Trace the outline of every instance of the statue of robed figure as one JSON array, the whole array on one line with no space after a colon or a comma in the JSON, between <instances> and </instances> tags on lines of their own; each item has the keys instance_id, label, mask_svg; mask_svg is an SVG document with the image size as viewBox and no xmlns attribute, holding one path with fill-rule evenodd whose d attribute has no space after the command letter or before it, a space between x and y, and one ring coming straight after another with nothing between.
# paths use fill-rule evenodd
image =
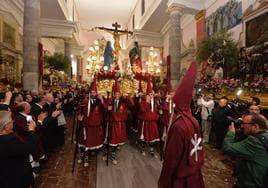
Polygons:
<instances>
[{"instance_id":1,"label":"statue of robed figure","mask_svg":"<svg viewBox=\"0 0 268 188\"><path fill-rule=\"evenodd\" d=\"M105 70L110 70L111 68L112 63L113 65L113 57L114 59L113 50L111 44L111 42L109 41L107 41L106 46L104 52L104 67L108 68Z\"/></svg>"},{"instance_id":2,"label":"statue of robed figure","mask_svg":"<svg viewBox=\"0 0 268 188\"><path fill-rule=\"evenodd\" d=\"M139 49L138 42L134 42L134 47L129 51L129 55L130 61L133 71L133 72L137 73L141 73L142 69L141 54L140 47Z\"/></svg>"}]
</instances>

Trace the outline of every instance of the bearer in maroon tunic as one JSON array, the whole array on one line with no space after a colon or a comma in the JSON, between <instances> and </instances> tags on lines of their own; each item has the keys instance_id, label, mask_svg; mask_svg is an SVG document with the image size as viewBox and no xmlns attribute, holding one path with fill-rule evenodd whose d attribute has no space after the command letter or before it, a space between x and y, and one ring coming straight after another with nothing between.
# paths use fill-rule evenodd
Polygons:
<instances>
[{"instance_id":1,"label":"bearer in maroon tunic","mask_svg":"<svg viewBox=\"0 0 268 188\"><path fill-rule=\"evenodd\" d=\"M174 94L170 81L167 82L166 92L167 90L166 99L162 102L162 106L163 116L161 124L163 127L163 133L161 137L162 141L166 142L167 131L169 127L170 122L176 118L176 115L174 115L175 104L174 103L172 100Z\"/></svg>"},{"instance_id":2,"label":"bearer in maroon tunic","mask_svg":"<svg viewBox=\"0 0 268 188\"><path fill-rule=\"evenodd\" d=\"M122 97L120 91L120 87L118 82L116 79L113 89L114 96L112 101L111 106L108 106L108 110L111 111L110 128L109 144L112 148L112 163L116 165L117 163L116 154L116 150L117 146L125 144L126 140L126 122L128 115L128 108L134 105L134 103L131 97L127 96L126 97Z\"/></svg>"},{"instance_id":3,"label":"bearer in maroon tunic","mask_svg":"<svg viewBox=\"0 0 268 188\"><path fill-rule=\"evenodd\" d=\"M82 101L81 105L80 103L81 109L82 114L79 114L78 118L81 122L82 123L82 127L80 133L79 143L80 151L80 157L78 161L78 163L82 163L83 159L84 161L84 165L86 168L89 164L88 163L89 151L96 150L102 147L103 145L103 129L102 125L103 121L103 98L99 95L97 93L96 80L95 82L95 78L91 85L89 97Z\"/></svg>"},{"instance_id":4,"label":"bearer in maroon tunic","mask_svg":"<svg viewBox=\"0 0 268 188\"><path fill-rule=\"evenodd\" d=\"M142 154L145 155L145 143L148 143L150 147L150 153L151 155L156 157L154 153L154 143L160 140L159 137L158 126L157 124L159 116L158 105L155 99L154 98L154 94L152 90L152 86L150 80L147 85L147 89L146 93L147 93L145 100L142 100L140 106L140 116L141 122L138 128L138 134L139 138L142 142Z\"/></svg>"},{"instance_id":5,"label":"bearer in maroon tunic","mask_svg":"<svg viewBox=\"0 0 268 188\"><path fill-rule=\"evenodd\" d=\"M196 119L192 115L190 108L191 98L196 76L197 68L195 63L192 63L184 78L181 83L176 92L173 100L180 115L169 129L163 165L159 181L159 187L164 188L203 188L204 184L201 172L201 168L204 160L203 154L202 141L201 137L200 128Z\"/></svg>"}]
</instances>

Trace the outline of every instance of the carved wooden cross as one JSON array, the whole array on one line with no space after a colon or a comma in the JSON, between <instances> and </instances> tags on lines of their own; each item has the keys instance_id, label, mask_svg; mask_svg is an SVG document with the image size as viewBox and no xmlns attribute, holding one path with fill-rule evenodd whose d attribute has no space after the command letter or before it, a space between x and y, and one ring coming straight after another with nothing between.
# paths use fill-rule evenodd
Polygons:
<instances>
[{"instance_id":1,"label":"carved wooden cross","mask_svg":"<svg viewBox=\"0 0 268 188\"><path fill-rule=\"evenodd\" d=\"M112 23L112 27L115 27L115 31L118 31L118 28L121 28L121 24L120 26L116 21L113 25Z\"/></svg>"},{"instance_id":2,"label":"carved wooden cross","mask_svg":"<svg viewBox=\"0 0 268 188\"><path fill-rule=\"evenodd\" d=\"M121 25L120 25L116 22L112 24L112 27L114 27L114 30L113 28L101 27L96 27L96 29L103 30L110 32L114 32L112 33L113 35L116 31L116 33L125 34L133 34L133 32L126 30L121 30L117 29L121 27Z\"/></svg>"},{"instance_id":3,"label":"carved wooden cross","mask_svg":"<svg viewBox=\"0 0 268 188\"><path fill-rule=\"evenodd\" d=\"M133 32L126 30L119 30L118 28L122 27L116 22L113 25L112 23L112 27L114 27L114 30L113 28L101 27L96 27L96 29L103 30L108 32L112 34L114 38L114 44L115 54L119 54L119 51L121 48L119 43L120 39L120 35L127 34L133 34Z\"/></svg>"}]
</instances>

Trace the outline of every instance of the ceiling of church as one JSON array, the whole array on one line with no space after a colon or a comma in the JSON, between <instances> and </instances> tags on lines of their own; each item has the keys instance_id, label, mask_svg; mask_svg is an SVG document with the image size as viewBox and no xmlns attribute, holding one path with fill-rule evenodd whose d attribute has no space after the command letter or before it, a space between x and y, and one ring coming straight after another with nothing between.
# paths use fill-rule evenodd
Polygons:
<instances>
[{"instance_id":1,"label":"ceiling of church","mask_svg":"<svg viewBox=\"0 0 268 188\"><path fill-rule=\"evenodd\" d=\"M90 29L98 26L111 27L112 23L116 22L116 21L123 26L127 24L129 18L137 2L137 0L78 0L77 2L78 4L78 8L79 16L82 28L86 29Z\"/></svg>"}]
</instances>

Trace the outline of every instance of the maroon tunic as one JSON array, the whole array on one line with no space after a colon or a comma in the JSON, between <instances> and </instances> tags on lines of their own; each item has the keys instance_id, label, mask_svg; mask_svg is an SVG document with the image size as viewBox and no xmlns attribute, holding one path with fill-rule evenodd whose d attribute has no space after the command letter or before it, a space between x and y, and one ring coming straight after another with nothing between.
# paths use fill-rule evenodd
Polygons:
<instances>
[{"instance_id":1,"label":"maroon tunic","mask_svg":"<svg viewBox=\"0 0 268 188\"><path fill-rule=\"evenodd\" d=\"M102 125L103 119L103 106L100 100L99 99L91 100L90 107L90 111L88 114L88 104L89 100L85 99L81 104L82 108L82 114L84 117L82 121L82 127L80 130L80 137L79 142L80 146L84 146L88 149L97 149L103 146L103 129Z\"/></svg>"},{"instance_id":2,"label":"maroon tunic","mask_svg":"<svg viewBox=\"0 0 268 188\"><path fill-rule=\"evenodd\" d=\"M170 116L172 112L173 111L169 111L173 109L170 109L170 102L165 100L162 104L162 108L163 112L162 122L161 122L164 127L168 127Z\"/></svg>"},{"instance_id":3,"label":"maroon tunic","mask_svg":"<svg viewBox=\"0 0 268 188\"><path fill-rule=\"evenodd\" d=\"M203 188L204 184L201 172L201 168L204 160L202 144L202 140L199 126L197 120L193 117L190 109L190 105L197 71L197 67L196 64L192 63L176 91L173 100L176 106L176 111L180 114L180 118L171 126L168 132L168 137L166 146L165 151L165 156L159 182L160 187L169 188Z\"/></svg>"},{"instance_id":4,"label":"maroon tunic","mask_svg":"<svg viewBox=\"0 0 268 188\"><path fill-rule=\"evenodd\" d=\"M199 150L191 155L191 151L192 151L194 147L190 139L195 139L195 132L194 126L191 127L185 123L181 117L170 129L168 135L168 139L165 153L166 153L160 178L160 182L164 187L173 188L204 188L203 180L201 172L201 167L203 163L203 152ZM197 135L197 138L200 137L200 131ZM197 155L197 162L196 159L196 153Z\"/></svg>"},{"instance_id":5,"label":"maroon tunic","mask_svg":"<svg viewBox=\"0 0 268 188\"><path fill-rule=\"evenodd\" d=\"M111 116L110 135L110 139L109 144L113 146L121 145L125 143L126 141L126 125L125 123L127 119L128 115L128 107L124 100L122 99L121 98L118 102L118 105L116 105L116 100L113 101L113 108L111 112Z\"/></svg>"},{"instance_id":6,"label":"maroon tunic","mask_svg":"<svg viewBox=\"0 0 268 188\"><path fill-rule=\"evenodd\" d=\"M140 105L140 110L141 120L142 120L138 127L138 134L140 139L145 141L148 142L154 142L159 141L159 133L158 129L157 122L159 116L158 113L157 105L155 102L153 111L151 111L151 104L147 103L145 100L143 100Z\"/></svg>"}]
</instances>

